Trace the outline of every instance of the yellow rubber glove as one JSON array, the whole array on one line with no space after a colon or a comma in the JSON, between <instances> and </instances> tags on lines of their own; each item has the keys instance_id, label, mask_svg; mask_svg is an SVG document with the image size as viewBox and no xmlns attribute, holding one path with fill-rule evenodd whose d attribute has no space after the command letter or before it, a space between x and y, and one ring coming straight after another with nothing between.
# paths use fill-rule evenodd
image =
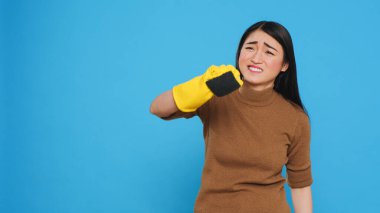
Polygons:
<instances>
[{"instance_id":1,"label":"yellow rubber glove","mask_svg":"<svg viewBox=\"0 0 380 213\"><path fill-rule=\"evenodd\" d=\"M193 112L205 103L215 95L219 97L226 95L239 88L243 83L241 78L240 73L234 66L230 65L223 65L219 66L211 65L204 74L196 77L184 83L174 86L172 90L174 99L176 104L180 111L185 112Z\"/></svg>"}]
</instances>

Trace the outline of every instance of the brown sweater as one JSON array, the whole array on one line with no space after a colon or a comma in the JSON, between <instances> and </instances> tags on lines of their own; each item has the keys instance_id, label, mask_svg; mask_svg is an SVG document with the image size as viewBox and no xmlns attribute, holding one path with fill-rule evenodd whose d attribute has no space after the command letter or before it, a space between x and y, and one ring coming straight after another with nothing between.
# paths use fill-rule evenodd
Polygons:
<instances>
[{"instance_id":1,"label":"brown sweater","mask_svg":"<svg viewBox=\"0 0 380 213\"><path fill-rule=\"evenodd\" d=\"M195 203L194 212L199 213L289 213L290 208L287 202L284 187L286 181L291 188L305 187L312 184L310 153L310 126L308 117L298 106L288 101L271 88L261 91L255 91L243 85L240 89L233 92L226 96L220 97L215 96L193 113L186 113L179 111L170 116L162 119L169 120L182 117L190 118L197 114L202 121L205 144L205 158L200 189ZM286 165L287 180L281 174L283 165Z\"/></svg>"}]
</instances>

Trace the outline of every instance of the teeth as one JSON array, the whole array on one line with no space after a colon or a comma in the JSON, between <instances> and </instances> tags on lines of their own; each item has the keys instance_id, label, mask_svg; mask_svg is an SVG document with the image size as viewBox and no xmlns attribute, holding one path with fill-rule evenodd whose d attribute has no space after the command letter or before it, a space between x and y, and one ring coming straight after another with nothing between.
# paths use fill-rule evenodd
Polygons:
<instances>
[{"instance_id":1,"label":"teeth","mask_svg":"<svg viewBox=\"0 0 380 213\"><path fill-rule=\"evenodd\" d=\"M262 70L257 68L251 67L249 67L249 70L257 72L262 72Z\"/></svg>"}]
</instances>

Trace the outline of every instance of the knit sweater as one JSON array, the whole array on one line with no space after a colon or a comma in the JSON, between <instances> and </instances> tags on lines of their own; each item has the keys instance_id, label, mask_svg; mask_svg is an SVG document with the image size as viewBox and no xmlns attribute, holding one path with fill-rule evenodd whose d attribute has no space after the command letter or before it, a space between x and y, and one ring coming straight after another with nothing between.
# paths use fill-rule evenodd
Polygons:
<instances>
[{"instance_id":1,"label":"knit sweater","mask_svg":"<svg viewBox=\"0 0 380 213\"><path fill-rule=\"evenodd\" d=\"M190 118L196 115L200 118L203 124L203 132L205 143L205 159L200 187L194 208L194 213L246 213L250 212L265 213L290 213L290 208L287 202L284 187L286 181L291 188L299 188L311 185L313 181L311 173L310 146L310 126L308 117L299 106L287 100L272 88L261 91L256 91L244 85L228 95L221 97L215 96L194 112L183 112L179 111L168 117L161 119L168 120L179 118ZM286 168L287 176L285 179L281 174L284 164Z\"/></svg>"}]
</instances>

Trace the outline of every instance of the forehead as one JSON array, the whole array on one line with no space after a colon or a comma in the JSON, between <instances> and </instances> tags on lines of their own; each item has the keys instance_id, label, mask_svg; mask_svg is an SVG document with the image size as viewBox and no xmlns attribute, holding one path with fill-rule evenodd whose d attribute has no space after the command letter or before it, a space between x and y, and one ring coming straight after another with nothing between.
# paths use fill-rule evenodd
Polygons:
<instances>
[{"instance_id":1,"label":"forehead","mask_svg":"<svg viewBox=\"0 0 380 213\"><path fill-rule=\"evenodd\" d=\"M262 44L265 42L274 47L278 50L282 49L282 47L280 43L268 34L261 30L257 30L253 32L249 34L249 35L246 39L244 43L245 44L251 42L256 41L260 44Z\"/></svg>"}]
</instances>

